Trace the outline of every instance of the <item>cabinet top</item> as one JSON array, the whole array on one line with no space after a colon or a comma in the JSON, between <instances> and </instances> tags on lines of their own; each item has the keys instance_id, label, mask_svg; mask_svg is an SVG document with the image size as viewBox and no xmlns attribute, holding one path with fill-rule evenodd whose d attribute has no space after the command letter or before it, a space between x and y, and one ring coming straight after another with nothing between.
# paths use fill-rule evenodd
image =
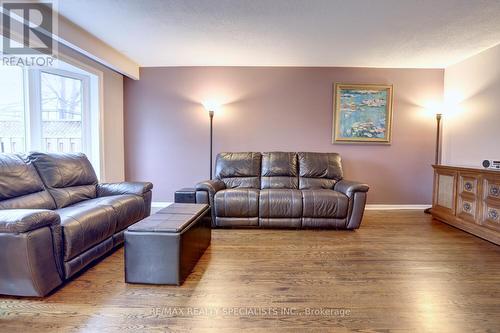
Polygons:
<instances>
[{"instance_id":1,"label":"cabinet top","mask_svg":"<svg viewBox=\"0 0 500 333\"><path fill-rule=\"evenodd\" d=\"M477 173L490 174L498 176L500 176L500 170L496 170L477 167L465 166L442 165L432 165L434 169L441 170L449 170L460 171Z\"/></svg>"}]
</instances>

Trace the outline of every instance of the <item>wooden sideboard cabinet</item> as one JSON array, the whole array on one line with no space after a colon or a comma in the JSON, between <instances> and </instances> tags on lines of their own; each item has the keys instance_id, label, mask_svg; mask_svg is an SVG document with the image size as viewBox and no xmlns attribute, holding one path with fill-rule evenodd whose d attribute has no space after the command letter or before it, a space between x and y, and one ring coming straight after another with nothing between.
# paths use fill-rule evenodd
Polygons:
<instances>
[{"instance_id":1,"label":"wooden sideboard cabinet","mask_svg":"<svg viewBox=\"0 0 500 333\"><path fill-rule=\"evenodd\" d=\"M500 172L492 170L450 166L438 165L434 165L434 184L432 214L436 219L449 224L494 243L500 246Z\"/></svg>"}]
</instances>

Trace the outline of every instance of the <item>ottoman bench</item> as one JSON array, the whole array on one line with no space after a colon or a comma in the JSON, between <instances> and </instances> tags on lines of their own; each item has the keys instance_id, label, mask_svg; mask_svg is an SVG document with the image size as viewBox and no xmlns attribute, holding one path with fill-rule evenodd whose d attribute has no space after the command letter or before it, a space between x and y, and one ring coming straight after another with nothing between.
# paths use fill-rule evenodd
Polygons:
<instances>
[{"instance_id":1,"label":"ottoman bench","mask_svg":"<svg viewBox=\"0 0 500 333\"><path fill-rule=\"evenodd\" d=\"M175 203L167 207L129 227L125 232L125 282L130 283L159 284L168 284L181 285L211 242L211 226L209 205L203 204L191 204Z\"/></svg>"}]
</instances>

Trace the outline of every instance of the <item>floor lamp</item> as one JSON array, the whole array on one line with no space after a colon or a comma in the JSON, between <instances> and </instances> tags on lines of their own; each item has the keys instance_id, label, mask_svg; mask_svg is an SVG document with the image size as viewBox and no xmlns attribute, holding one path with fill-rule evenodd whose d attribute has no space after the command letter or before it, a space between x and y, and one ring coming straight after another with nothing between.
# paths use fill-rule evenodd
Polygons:
<instances>
[{"instance_id":1,"label":"floor lamp","mask_svg":"<svg viewBox=\"0 0 500 333\"><path fill-rule=\"evenodd\" d=\"M213 165L213 122L214 112L213 110L209 110L210 126L210 180L212 180L213 174L213 169L212 171Z\"/></svg>"},{"instance_id":2,"label":"floor lamp","mask_svg":"<svg viewBox=\"0 0 500 333\"><path fill-rule=\"evenodd\" d=\"M437 127L435 155L435 165L440 165L441 163L441 126L442 114L437 112L436 117Z\"/></svg>"},{"instance_id":3,"label":"floor lamp","mask_svg":"<svg viewBox=\"0 0 500 333\"><path fill-rule=\"evenodd\" d=\"M440 113L436 113L436 137L435 156L435 160L434 164L436 165L440 165L441 163L441 132L442 114ZM431 208L427 208L424 212L428 214L432 213L431 212Z\"/></svg>"},{"instance_id":4,"label":"floor lamp","mask_svg":"<svg viewBox=\"0 0 500 333\"><path fill-rule=\"evenodd\" d=\"M213 169L212 171L213 165L213 120L215 112L220 107L218 103L212 101L208 101L203 103L204 106L209 115L210 123L210 138L209 142L210 146L209 150L210 152L210 168L209 166L210 174L210 178L208 179L212 180L213 174Z\"/></svg>"}]
</instances>

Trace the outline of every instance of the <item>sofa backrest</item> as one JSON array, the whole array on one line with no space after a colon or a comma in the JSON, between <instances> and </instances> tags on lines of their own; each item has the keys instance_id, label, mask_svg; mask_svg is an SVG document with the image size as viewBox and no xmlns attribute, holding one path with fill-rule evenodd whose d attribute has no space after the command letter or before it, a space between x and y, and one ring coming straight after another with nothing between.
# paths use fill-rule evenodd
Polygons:
<instances>
[{"instance_id":1,"label":"sofa backrest","mask_svg":"<svg viewBox=\"0 0 500 333\"><path fill-rule=\"evenodd\" d=\"M297 158L297 154L293 152L266 152L262 154L261 181L261 189L273 188L296 189L298 188L298 177Z\"/></svg>"},{"instance_id":2,"label":"sofa backrest","mask_svg":"<svg viewBox=\"0 0 500 333\"><path fill-rule=\"evenodd\" d=\"M343 174L340 155L336 153L323 153L301 152L297 154L299 167L299 189L319 189L317 188L333 189L334 185L343 178Z\"/></svg>"},{"instance_id":3,"label":"sofa backrest","mask_svg":"<svg viewBox=\"0 0 500 333\"><path fill-rule=\"evenodd\" d=\"M261 157L261 153L249 152L239 152L235 153L221 153L216 156L215 178L224 182L227 188L260 188L260 179Z\"/></svg>"},{"instance_id":4,"label":"sofa backrest","mask_svg":"<svg viewBox=\"0 0 500 333\"><path fill-rule=\"evenodd\" d=\"M34 152L29 154L28 158L35 166L43 182L54 199L57 208L62 208L78 202L96 197L96 186L98 182L95 172L90 162L84 154L79 153L71 154Z\"/></svg>"},{"instance_id":5,"label":"sofa backrest","mask_svg":"<svg viewBox=\"0 0 500 333\"><path fill-rule=\"evenodd\" d=\"M45 189L43 184L35 168L31 162L21 155L9 154L0 154L0 209L56 209L55 204L53 199Z\"/></svg>"}]
</instances>

